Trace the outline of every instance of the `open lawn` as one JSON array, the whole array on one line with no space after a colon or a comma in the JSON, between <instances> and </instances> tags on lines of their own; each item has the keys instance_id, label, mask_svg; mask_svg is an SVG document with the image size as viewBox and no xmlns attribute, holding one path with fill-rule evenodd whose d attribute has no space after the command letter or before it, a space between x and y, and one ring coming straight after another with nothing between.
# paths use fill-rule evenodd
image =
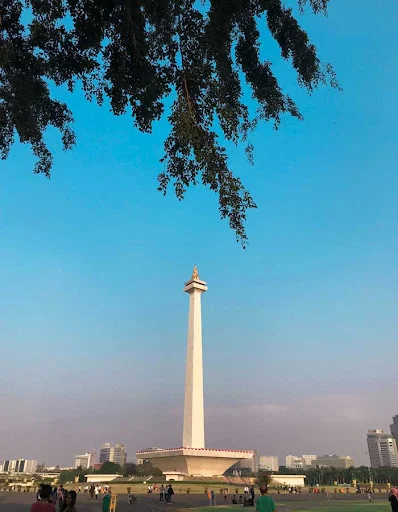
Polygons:
<instances>
[{"instance_id":1,"label":"open lawn","mask_svg":"<svg viewBox=\"0 0 398 512\"><path fill-rule=\"evenodd\" d=\"M313 503L310 502L302 503L276 501L276 506L277 512L305 512L309 511L314 512L389 512L391 509L389 502L366 503L359 503L355 500L349 500L345 501L325 502L322 504L316 504L315 508ZM177 512L237 512L236 506L219 506L217 507L201 507L186 509L181 509ZM244 510L254 510L249 508Z\"/></svg>"},{"instance_id":2,"label":"open lawn","mask_svg":"<svg viewBox=\"0 0 398 512\"><path fill-rule=\"evenodd\" d=\"M389 503L366 503L360 504L353 502L351 503L348 502L344 503L338 503L331 505L327 505L309 509L313 512L377 512L387 512L391 510ZM309 510L308 508L297 509L297 512L303 512Z\"/></svg>"},{"instance_id":3,"label":"open lawn","mask_svg":"<svg viewBox=\"0 0 398 512\"><path fill-rule=\"evenodd\" d=\"M387 495L375 495L376 502L371 504L367 502L366 496L358 496L354 495L348 496L337 496L330 500L322 495L274 495L276 506L278 512L390 512L390 508ZM117 512L243 512L256 512L252 507L245 508L241 505L231 506L230 501L228 506L208 507L209 499L203 494L189 494L177 492L173 497L173 501L171 505L159 502L159 495L137 494L137 502L129 505L126 494L118 494ZM6 492L0 491L0 512L29 512L31 504L35 501L35 492ZM96 501L91 501L89 496L85 494L80 494L77 500L77 507L79 512L101 512L102 496Z\"/></svg>"}]
</instances>

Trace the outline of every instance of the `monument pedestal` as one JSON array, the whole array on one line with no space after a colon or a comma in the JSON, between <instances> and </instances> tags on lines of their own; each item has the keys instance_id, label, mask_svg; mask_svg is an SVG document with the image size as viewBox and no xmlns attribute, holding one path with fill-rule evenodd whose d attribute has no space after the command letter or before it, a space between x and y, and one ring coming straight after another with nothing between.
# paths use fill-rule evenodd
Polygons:
<instances>
[{"instance_id":1,"label":"monument pedestal","mask_svg":"<svg viewBox=\"0 0 398 512\"><path fill-rule=\"evenodd\" d=\"M137 459L143 460L147 460L162 471L167 480L181 481L193 477L215 477L222 476L227 469L234 464L243 459L251 459L253 456L253 451L227 450L210 449L202 448L197 449L180 447L178 448L161 450L145 450L136 453Z\"/></svg>"}]
</instances>

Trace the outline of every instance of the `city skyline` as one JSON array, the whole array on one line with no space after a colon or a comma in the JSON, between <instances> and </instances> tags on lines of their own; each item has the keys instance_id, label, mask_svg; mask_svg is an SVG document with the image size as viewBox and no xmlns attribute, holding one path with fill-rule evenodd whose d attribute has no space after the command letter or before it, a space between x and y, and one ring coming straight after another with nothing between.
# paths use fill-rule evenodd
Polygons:
<instances>
[{"instance_id":1,"label":"city skyline","mask_svg":"<svg viewBox=\"0 0 398 512\"><path fill-rule=\"evenodd\" d=\"M371 427L389 432L398 379L390 370L398 335L396 312L398 282L396 220L398 216L395 127L398 105L393 84L398 82L396 27L398 20L396 1L386 0L380 10L369 0L362 1L360 10L354 3L330 2L328 17L305 15L300 20L325 61L332 62L344 91L321 88L310 97L296 85L296 74L281 58L276 44L266 45L267 55L288 94L296 100L304 116L303 123L283 117L278 132L271 125L259 126L252 136L255 165L250 167L240 149L227 146L231 164L260 207L247 216L249 244L245 251L237 244L227 222L219 220L216 199L209 190L189 188L185 201L177 202L171 191L165 198L156 190L163 142L169 128L166 119L155 125L152 135L135 132L129 116L114 117L106 110L85 102L77 89L69 103L75 115L78 146L65 154L52 130L47 133L55 161L51 181L31 173L34 160L27 146L14 145L8 160L1 163L0 330L3 366L0 375L0 459L22 456L49 464L72 465L73 456L111 439L122 441L130 455L144 446L177 446L181 444L187 304L181 285L195 263L211 286L203 303L203 342L206 443L209 447L253 449L283 458L288 453L347 453L359 464L368 464L366 433Z\"/></svg>"},{"instance_id":2,"label":"city skyline","mask_svg":"<svg viewBox=\"0 0 398 512\"><path fill-rule=\"evenodd\" d=\"M267 459L279 459L285 461L279 465L285 465L289 468L296 468L303 469L317 465L316 460L328 457L337 457L341 459L352 459L351 455L336 455L336 451L328 453L322 451L316 454L306 455L295 455L285 453L276 455L253 448L255 452L255 457L258 459L262 458ZM128 449L124 443L115 443L115 446L108 442L106 443L101 443L101 447L99 451L99 461L96 461L96 451L85 452L80 455L74 455L74 462L71 466L65 465L65 467L77 467L76 460L81 458L88 457L90 462L104 462L107 460L123 465L121 458L126 462L137 462L135 458L127 458ZM385 432L381 429L368 429L367 434L367 449L370 450L369 441L369 434L376 434L388 439L393 437L393 433ZM362 460L358 463L353 463L357 468L359 465L377 467L379 466L372 464L371 456L366 451L367 461ZM398 415L394 415L392 427L397 423ZM104 454L104 451L111 453L112 449L114 453L110 456ZM146 448L149 450L162 450L162 448L153 448ZM43 459L39 457L33 462L37 463ZM46 466L52 466L52 463L46 463ZM26 460L24 459L14 459L14 461L19 460ZM64 465L57 462L60 467ZM5 460L12 460L11 456L9 458ZM87 468L91 465L89 461ZM116 457L119 460L112 460Z\"/></svg>"}]
</instances>

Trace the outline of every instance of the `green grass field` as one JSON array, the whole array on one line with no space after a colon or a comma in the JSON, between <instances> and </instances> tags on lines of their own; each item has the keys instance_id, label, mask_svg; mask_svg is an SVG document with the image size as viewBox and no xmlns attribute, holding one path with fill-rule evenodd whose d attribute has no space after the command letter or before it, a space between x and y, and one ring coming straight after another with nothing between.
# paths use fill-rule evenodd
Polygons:
<instances>
[{"instance_id":1,"label":"green grass field","mask_svg":"<svg viewBox=\"0 0 398 512\"><path fill-rule=\"evenodd\" d=\"M309 505L307 508L304 504L292 503L287 504L279 502L277 504L277 510L282 512L286 510L297 512L389 512L391 509L388 502L382 503L359 503L356 501L342 501L344 502L325 503L325 505L313 507ZM236 512L238 508L229 506L220 506L216 507L202 507L186 509L182 509L181 512Z\"/></svg>"},{"instance_id":2,"label":"green grass field","mask_svg":"<svg viewBox=\"0 0 398 512\"><path fill-rule=\"evenodd\" d=\"M335 503L332 505L329 504L324 506L313 508L298 508L296 512L306 512L310 510L313 512L336 512L334 511L343 512L387 512L392 509L388 503L362 503L360 504L356 502L347 502L343 503Z\"/></svg>"}]
</instances>

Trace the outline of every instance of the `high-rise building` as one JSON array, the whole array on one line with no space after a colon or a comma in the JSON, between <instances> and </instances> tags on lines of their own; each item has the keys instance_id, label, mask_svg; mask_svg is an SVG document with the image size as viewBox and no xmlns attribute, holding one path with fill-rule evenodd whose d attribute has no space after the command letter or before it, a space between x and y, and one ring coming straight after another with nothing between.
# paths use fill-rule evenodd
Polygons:
<instances>
[{"instance_id":1,"label":"high-rise building","mask_svg":"<svg viewBox=\"0 0 398 512\"><path fill-rule=\"evenodd\" d=\"M111 452L111 461L116 463L120 465L120 466L124 466L126 464L127 458L127 454L126 447L122 444L116 443L115 447L113 448L113 452Z\"/></svg>"},{"instance_id":2,"label":"high-rise building","mask_svg":"<svg viewBox=\"0 0 398 512\"><path fill-rule=\"evenodd\" d=\"M393 417L393 424L391 425L390 426L392 436L393 436L397 443L398 443L398 415L397 415Z\"/></svg>"},{"instance_id":3,"label":"high-rise building","mask_svg":"<svg viewBox=\"0 0 398 512\"><path fill-rule=\"evenodd\" d=\"M38 464L36 460L19 459L15 460L5 460L1 463L2 471L6 473L16 473L31 474L35 473Z\"/></svg>"},{"instance_id":4,"label":"high-rise building","mask_svg":"<svg viewBox=\"0 0 398 512\"><path fill-rule=\"evenodd\" d=\"M95 452L87 452L84 454L80 455L76 455L75 458L74 468L82 467L83 469L87 469L94 466L95 460Z\"/></svg>"},{"instance_id":5,"label":"high-rise building","mask_svg":"<svg viewBox=\"0 0 398 512\"><path fill-rule=\"evenodd\" d=\"M100 455L99 462L102 463L109 461L109 462L113 462L122 466L124 466L127 459L127 455L126 448L123 444L117 443L113 446L109 443L105 443L100 450Z\"/></svg>"},{"instance_id":6,"label":"high-rise building","mask_svg":"<svg viewBox=\"0 0 398 512\"><path fill-rule=\"evenodd\" d=\"M398 467L398 458L397 443L392 435L384 433L384 430L368 430L367 441L369 454L371 467L381 467L385 466L390 467Z\"/></svg>"},{"instance_id":7,"label":"high-rise building","mask_svg":"<svg viewBox=\"0 0 398 512\"><path fill-rule=\"evenodd\" d=\"M258 466L259 470L263 470L275 472L279 470L279 464L278 457L276 456L268 456L260 455L258 458Z\"/></svg>"},{"instance_id":8,"label":"high-rise building","mask_svg":"<svg viewBox=\"0 0 398 512\"><path fill-rule=\"evenodd\" d=\"M110 460L111 449L112 447L111 443L106 443L101 447L99 457L99 463L103 463Z\"/></svg>"},{"instance_id":9,"label":"high-rise building","mask_svg":"<svg viewBox=\"0 0 398 512\"><path fill-rule=\"evenodd\" d=\"M317 456L316 460L312 460L311 465L313 467L320 467L318 468L326 467L343 468L347 468L351 467L355 465L354 461L351 456L328 455L324 455L320 456Z\"/></svg>"}]
</instances>

